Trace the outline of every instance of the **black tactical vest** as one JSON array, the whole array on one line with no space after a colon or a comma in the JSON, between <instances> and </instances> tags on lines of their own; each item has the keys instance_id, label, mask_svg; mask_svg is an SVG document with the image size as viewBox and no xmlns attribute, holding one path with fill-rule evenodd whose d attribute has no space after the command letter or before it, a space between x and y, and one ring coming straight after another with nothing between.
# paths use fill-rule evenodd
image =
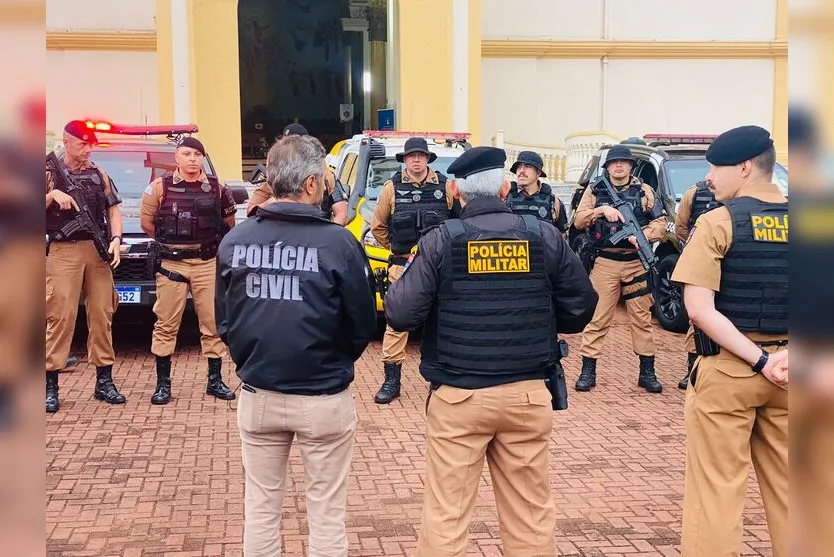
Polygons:
<instances>
[{"instance_id":1,"label":"black tactical vest","mask_svg":"<svg viewBox=\"0 0 834 557\"><path fill-rule=\"evenodd\" d=\"M206 244L219 243L223 229L221 206L220 184L215 176L208 176L208 182L187 182L183 180L174 185L173 174L168 174L163 177L163 191L162 200L156 218L156 241L165 244Z\"/></svg>"},{"instance_id":2,"label":"black tactical vest","mask_svg":"<svg viewBox=\"0 0 834 557\"><path fill-rule=\"evenodd\" d=\"M594 224L591 229L591 237L595 247L599 248L606 247L612 247L634 249L633 245L625 239L615 246L610 245L608 238L622 228L623 222L610 223L602 216ZM652 220L648 212L643 210L643 199L645 195L642 183L630 184L624 191L618 191L619 198L630 205L641 227L647 226ZM598 181L593 187L593 191L596 201L595 208L607 205L613 206L614 202L603 183Z\"/></svg>"},{"instance_id":3,"label":"black tactical vest","mask_svg":"<svg viewBox=\"0 0 834 557\"><path fill-rule=\"evenodd\" d=\"M716 200L714 195L709 189L706 182L702 181L697 183L691 211L691 215L688 224L688 229L691 230L697 220L701 215L714 208L721 206L722 204Z\"/></svg>"},{"instance_id":4,"label":"black tactical vest","mask_svg":"<svg viewBox=\"0 0 834 557\"><path fill-rule=\"evenodd\" d=\"M391 178L394 188L394 210L388 224L391 252L396 255L407 254L417 243L421 235L421 231L439 224L450 218L450 212L446 199L446 177L437 172L438 183L434 184L427 182L418 188L414 183L402 183L402 172L398 172Z\"/></svg>"},{"instance_id":5,"label":"black tactical vest","mask_svg":"<svg viewBox=\"0 0 834 557\"><path fill-rule=\"evenodd\" d=\"M729 211L733 222L732 244L722 261L720 290L715 297L715 307L741 331L774 334L788 334L788 280L789 274L788 251L788 203L768 203L749 197L741 197L727 201L725 205Z\"/></svg>"},{"instance_id":6,"label":"black tactical vest","mask_svg":"<svg viewBox=\"0 0 834 557\"><path fill-rule=\"evenodd\" d=\"M553 223L553 213L554 197L551 188L548 184L542 183L539 192L529 197L520 192L517 182L512 182L510 191L506 199L506 203L514 214L521 215L530 215L540 220Z\"/></svg>"},{"instance_id":7,"label":"black tactical vest","mask_svg":"<svg viewBox=\"0 0 834 557\"><path fill-rule=\"evenodd\" d=\"M467 374L497 378L502 376L515 377L527 373L544 375L545 365L557 355L557 334L551 298L552 288L546 272L544 251L539 221L531 216L523 216L515 228L501 232L481 230L460 219L448 220L442 225L446 239L444 257L450 264L441 265L436 314L436 351L438 363L456 377ZM448 381L438 378L440 383L455 384L451 376Z\"/></svg>"},{"instance_id":8,"label":"black tactical vest","mask_svg":"<svg viewBox=\"0 0 834 557\"><path fill-rule=\"evenodd\" d=\"M107 222L106 218L107 210L106 197L104 191L104 180L101 173L94 165L77 173L69 172L72 182L83 190L93 221L100 229L100 234L106 236L109 242ZM75 218L75 211L61 211L54 205L47 211L46 220L46 226L47 232L54 232L61 229ZM92 236L85 232L78 232L65 240L77 240L90 239ZM60 180L54 179L55 189L66 192L60 184ZM59 162L66 167L62 157Z\"/></svg>"}]
</instances>

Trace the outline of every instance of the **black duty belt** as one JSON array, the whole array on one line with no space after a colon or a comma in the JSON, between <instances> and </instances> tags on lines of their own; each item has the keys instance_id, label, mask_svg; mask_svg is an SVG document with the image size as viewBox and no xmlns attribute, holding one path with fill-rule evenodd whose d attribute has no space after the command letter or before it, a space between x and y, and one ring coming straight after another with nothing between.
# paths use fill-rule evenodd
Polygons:
<instances>
[{"instance_id":1,"label":"black duty belt","mask_svg":"<svg viewBox=\"0 0 834 557\"><path fill-rule=\"evenodd\" d=\"M164 259L174 260L195 259L201 258L201 249L171 249L163 246L160 251L160 256Z\"/></svg>"},{"instance_id":2,"label":"black duty belt","mask_svg":"<svg viewBox=\"0 0 834 557\"><path fill-rule=\"evenodd\" d=\"M398 265L403 266L407 264L410 255L391 255L389 258L389 265Z\"/></svg>"},{"instance_id":3,"label":"black duty belt","mask_svg":"<svg viewBox=\"0 0 834 557\"><path fill-rule=\"evenodd\" d=\"M755 342L755 344L761 347L779 347L788 346L788 339L777 341L759 342Z\"/></svg>"},{"instance_id":4,"label":"black duty belt","mask_svg":"<svg viewBox=\"0 0 834 557\"><path fill-rule=\"evenodd\" d=\"M639 260L639 255L637 251L623 252L619 252L604 250L597 250L597 257L602 258L623 262Z\"/></svg>"},{"instance_id":5,"label":"black duty belt","mask_svg":"<svg viewBox=\"0 0 834 557\"><path fill-rule=\"evenodd\" d=\"M251 392L256 392L260 389L261 390L278 393L291 395L308 396L327 396L341 393L348 389L349 385L345 385L333 388L333 389L319 391L313 390L308 391L306 390L300 390L289 392L258 387L254 387L248 383L244 383L242 388Z\"/></svg>"}]
</instances>

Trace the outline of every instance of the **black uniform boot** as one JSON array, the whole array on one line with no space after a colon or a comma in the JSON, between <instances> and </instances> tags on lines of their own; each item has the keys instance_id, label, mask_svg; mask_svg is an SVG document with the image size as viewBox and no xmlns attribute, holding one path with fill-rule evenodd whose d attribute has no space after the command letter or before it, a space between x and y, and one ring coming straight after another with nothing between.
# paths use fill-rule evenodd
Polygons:
<instances>
[{"instance_id":1,"label":"black uniform boot","mask_svg":"<svg viewBox=\"0 0 834 557\"><path fill-rule=\"evenodd\" d=\"M46 413L56 413L60 406L58 392L58 372L54 371L53 372L47 371L46 374Z\"/></svg>"},{"instance_id":2,"label":"black uniform boot","mask_svg":"<svg viewBox=\"0 0 834 557\"><path fill-rule=\"evenodd\" d=\"M401 364L385 363L384 366L385 379L379 391L376 393L374 401L378 404L387 404L391 402L395 399L400 396L401 382Z\"/></svg>"},{"instance_id":3,"label":"black uniform boot","mask_svg":"<svg viewBox=\"0 0 834 557\"><path fill-rule=\"evenodd\" d=\"M576 382L575 387L575 391L585 392L589 391L596 386L596 367L597 361L596 359L583 356L582 359L582 367L580 375Z\"/></svg>"},{"instance_id":4,"label":"black uniform boot","mask_svg":"<svg viewBox=\"0 0 834 557\"><path fill-rule=\"evenodd\" d=\"M235 394L223 383L221 374L222 362L222 358L208 358L208 380L206 394L214 396L219 399L224 400L231 400L235 399Z\"/></svg>"},{"instance_id":5,"label":"black uniform boot","mask_svg":"<svg viewBox=\"0 0 834 557\"><path fill-rule=\"evenodd\" d=\"M688 360L687 371L685 375L678 384L678 388L683 390L687 389L693 366L698 354L690 352L688 355Z\"/></svg>"},{"instance_id":6,"label":"black uniform boot","mask_svg":"<svg viewBox=\"0 0 834 557\"><path fill-rule=\"evenodd\" d=\"M644 356L640 355L640 369L638 382L638 386L643 387L647 392L654 393L662 393L662 385L656 377L654 363L655 365L655 356Z\"/></svg>"},{"instance_id":7,"label":"black uniform boot","mask_svg":"<svg viewBox=\"0 0 834 557\"><path fill-rule=\"evenodd\" d=\"M155 405L161 405L166 404L170 401L171 395L171 357L167 356L163 357L157 356L156 359L157 384L156 389L151 399L151 403Z\"/></svg>"},{"instance_id":8,"label":"black uniform boot","mask_svg":"<svg viewBox=\"0 0 834 557\"><path fill-rule=\"evenodd\" d=\"M97 400L103 400L110 404L122 404L126 402L125 397L119 392L114 383L112 377L112 365L100 366L96 368L97 372L96 382L94 392L94 398Z\"/></svg>"}]
</instances>

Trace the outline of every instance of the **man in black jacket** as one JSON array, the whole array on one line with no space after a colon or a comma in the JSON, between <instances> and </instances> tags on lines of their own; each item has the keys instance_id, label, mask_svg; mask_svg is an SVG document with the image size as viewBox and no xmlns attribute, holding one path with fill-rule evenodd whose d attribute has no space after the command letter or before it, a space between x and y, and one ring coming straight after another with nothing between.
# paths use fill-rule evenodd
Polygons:
<instances>
[{"instance_id":1,"label":"man in black jacket","mask_svg":"<svg viewBox=\"0 0 834 557\"><path fill-rule=\"evenodd\" d=\"M580 262L555 227L532 216L514 216L504 202L511 185L504 177L505 152L491 147L477 147L464 153L448 169L455 177L452 194L464 205L460 219L448 220L423 236L401 279L391 285L386 297L386 316L393 330L415 330L425 322L420 372L432 384L427 407L427 476L418 554L424 557L466 555L468 531L484 459L488 460L500 517L505 555L554 556L555 508L549 485L548 445L552 424L551 395L544 381L548 366L559 357L557 333L580 333L592 317L598 298Z\"/></svg>"},{"instance_id":2,"label":"man in black jacket","mask_svg":"<svg viewBox=\"0 0 834 557\"><path fill-rule=\"evenodd\" d=\"M324 218L318 207L324 193L325 153L317 138L288 136L272 147L267 157L267 176L276 198L225 236L219 247L215 301L218 332L228 347L243 385L238 410L245 478L245 511L244 554L248 557L280 555L279 529L288 458L293 438L297 437L308 475L307 488L310 555L344 557L348 554L345 520L347 485L356 424L354 399L348 388L354 378L354 362L361 356L376 328L375 302L366 254L350 232Z\"/></svg>"}]
</instances>

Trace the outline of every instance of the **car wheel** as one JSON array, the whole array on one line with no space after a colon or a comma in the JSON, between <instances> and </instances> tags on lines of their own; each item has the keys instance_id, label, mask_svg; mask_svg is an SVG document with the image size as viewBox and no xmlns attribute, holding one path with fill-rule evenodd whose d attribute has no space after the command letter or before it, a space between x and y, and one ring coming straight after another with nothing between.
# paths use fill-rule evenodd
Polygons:
<instances>
[{"instance_id":1,"label":"car wheel","mask_svg":"<svg viewBox=\"0 0 834 557\"><path fill-rule=\"evenodd\" d=\"M689 318L683 302L683 290L680 285L672 282L671 277L679 258L678 254L673 254L662 259L657 267L658 279L654 289L654 313L663 328L671 332L683 333L687 331L689 324Z\"/></svg>"}]
</instances>

